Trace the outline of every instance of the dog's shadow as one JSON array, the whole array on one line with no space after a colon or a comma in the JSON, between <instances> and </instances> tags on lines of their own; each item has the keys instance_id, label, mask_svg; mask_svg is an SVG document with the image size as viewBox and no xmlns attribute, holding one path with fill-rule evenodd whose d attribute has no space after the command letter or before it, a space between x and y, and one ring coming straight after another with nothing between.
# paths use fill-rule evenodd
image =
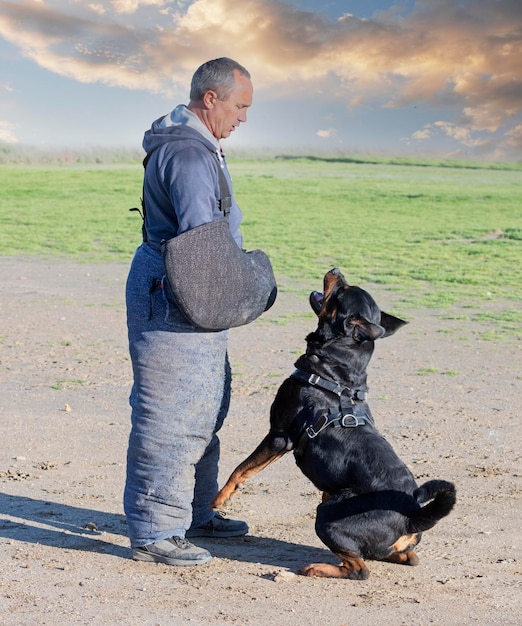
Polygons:
<instances>
[{"instance_id":1,"label":"dog's shadow","mask_svg":"<svg viewBox=\"0 0 522 626\"><path fill-rule=\"evenodd\" d=\"M199 545L208 549L213 556L233 561L248 562L284 568L294 572L311 562L328 562L334 564L338 563L333 554L326 549L264 537L249 534L243 537L222 539L199 538L192 540Z\"/></svg>"},{"instance_id":2,"label":"dog's shadow","mask_svg":"<svg viewBox=\"0 0 522 626\"><path fill-rule=\"evenodd\" d=\"M61 550L75 550L103 554L120 558L130 558L131 552L126 539L126 523L124 515L95 509L77 507L48 500L42 500L0 493L0 537L24 543L30 543L49 546ZM331 561L333 556L328 550L255 535L247 535L239 538L215 539L199 538L193 540L196 544L209 549L214 557L235 561L256 563L295 570L312 561ZM126 545L120 545L120 539Z\"/></svg>"}]
</instances>

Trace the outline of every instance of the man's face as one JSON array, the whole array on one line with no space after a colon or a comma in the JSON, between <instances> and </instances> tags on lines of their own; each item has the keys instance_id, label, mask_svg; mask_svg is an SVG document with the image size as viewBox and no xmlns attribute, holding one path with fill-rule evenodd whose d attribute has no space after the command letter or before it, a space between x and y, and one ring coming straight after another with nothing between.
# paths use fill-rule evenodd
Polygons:
<instances>
[{"instance_id":1,"label":"man's face","mask_svg":"<svg viewBox=\"0 0 522 626\"><path fill-rule=\"evenodd\" d=\"M235 84L225 101L215 98L212 109L208 113L208 125L213 135L219 140L229 137L230 135L241 122L246 122L247 118L247 108L251 106L253 94L253 87L250 80L235 69L234 73L235 79Z\"/></svg>"}]
</instances>

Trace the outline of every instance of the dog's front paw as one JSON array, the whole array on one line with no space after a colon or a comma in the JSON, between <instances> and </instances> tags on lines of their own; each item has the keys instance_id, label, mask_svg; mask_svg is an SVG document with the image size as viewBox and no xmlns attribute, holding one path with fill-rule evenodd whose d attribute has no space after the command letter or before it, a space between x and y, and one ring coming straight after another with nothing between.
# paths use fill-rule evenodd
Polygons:
<instances>
[{"instance_id":1,"label":"dog's front paw","mask_svg":"<svg viewBox=\"0 0 522 626\"><path fill-rule=\"evenodd\" d=\"M219 492L210 505L210 508L214 510L219 510L223 509L225 505L228 500L222 496L221 492Z\"/></svg>"},{"instance_id":2,"label":"dog's front paw","mask_svg":"<svg viewBox=\"0 0 522 626\"><path fill-rule=\"evenodd\" d=\"M217 494L214 499L211 503L210 507L215 510L219 510L223 508L228 502L234 494L237 491L242 488L242 484L231 485L227 483Z\"/></svg>"},{"instance_id":3,"label":"dog's front paw","mask_svg":"<svg viewBox=\"0 0 522 626\"><path fill-rule=\"evenodd\" d=\"M325 564L318 564L314 563L306 566L297 572L298 574L303 576L328 577L334 577L334 573L328 569L334 570L339 569L334 566Z\"/></svg>"}]
</instances>

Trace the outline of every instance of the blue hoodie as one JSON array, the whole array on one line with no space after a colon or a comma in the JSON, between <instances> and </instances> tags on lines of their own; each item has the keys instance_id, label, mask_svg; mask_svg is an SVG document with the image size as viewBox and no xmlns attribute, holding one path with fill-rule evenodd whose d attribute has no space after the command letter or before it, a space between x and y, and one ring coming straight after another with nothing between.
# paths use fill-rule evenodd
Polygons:
<instances>
[{"instance_id":1,"label":"blue hoodie","mask_svg":"<svg viewBox=\"0 0 522 626\"><path fill-rule=\"evenodd\" d=\"M155 250L161 253L161 241L166 240L200 225L224 217L219 208L220 188L217 168L222 167L231 190L232 204L229 216L230 230L238 245L242 248L242 239L239 229L242 217L241 211L234 199L231 179L218 142L199 119L181 104L168 115L158 119L144 135L143 148L148 153L153 151L146 166L144 178L144 197L146 212L145 225L148 239L147 244Z\"/></svg>"}]
</instances>

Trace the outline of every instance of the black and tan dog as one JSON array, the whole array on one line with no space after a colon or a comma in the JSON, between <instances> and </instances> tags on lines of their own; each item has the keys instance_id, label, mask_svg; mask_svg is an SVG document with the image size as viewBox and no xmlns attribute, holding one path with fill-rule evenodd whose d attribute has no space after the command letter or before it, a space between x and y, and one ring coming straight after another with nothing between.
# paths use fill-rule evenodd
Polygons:
<instances>
[{"instance_id":1,"label":"black and tan dog","mask_svg":"<svg viewBox=\"0 0 522 626\"><path fill-rule=\"evenodd\" d=\"M297 463L305 475L323 492L323 502L317 507L316 532L321 541L341 560L341 565L311 564L299 572L304 575L364 579L370 576L364 558L415 565L419 562L414 550L423 532L431 528L453 508L456 498L454 485L447 481L431 480L418 487L412 474L376 428L366 398L368 387L366 370L374 349L375 339L390 336L406 322L380 310L370 294L357 286L349 286L339 269L332 269L324 277L324 293L313 292L310 297L311 306L318 316L318 328L307 337L307 351L296 362L296 370L280 387L271 408L269 433L251 455L236 468L213 502L214 508L221 508L243 482L292 449Z\"/></svg>"}]
</instances>

